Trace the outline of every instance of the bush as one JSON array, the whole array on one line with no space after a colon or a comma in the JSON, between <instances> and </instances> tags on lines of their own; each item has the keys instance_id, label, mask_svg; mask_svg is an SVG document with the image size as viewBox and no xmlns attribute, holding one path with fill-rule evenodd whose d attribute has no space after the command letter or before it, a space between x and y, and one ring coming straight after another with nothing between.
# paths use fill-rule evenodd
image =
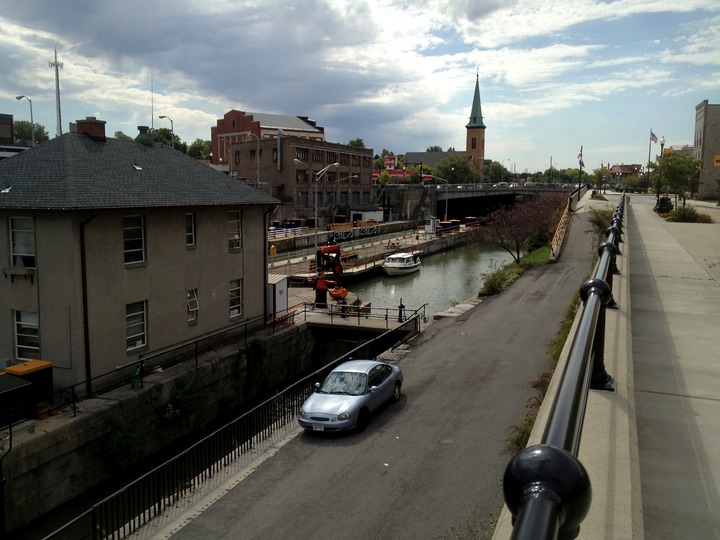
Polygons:
<instances>
[{"instance_id":1,"label":"bush","mask_svg":"<svg viewBox=\"0 0 720 540\"><path fill-rule=\"evenodd\" d=\"M689 205L687 206L681 206L672 211L666 218L666 220L671 222L694 223L712 223L713 221L711 217L706 214L698 213L694 207Z\"/></svg>"}]
</instances>

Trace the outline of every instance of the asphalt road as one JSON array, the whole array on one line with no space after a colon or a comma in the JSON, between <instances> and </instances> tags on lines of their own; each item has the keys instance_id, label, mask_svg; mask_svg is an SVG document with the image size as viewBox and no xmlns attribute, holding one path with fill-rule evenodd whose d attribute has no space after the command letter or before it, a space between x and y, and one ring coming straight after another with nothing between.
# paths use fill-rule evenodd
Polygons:
<instances>
[{"instance_id":1,"label":"asphalt road","mask_svg":"<svg viewBox=\"0 0 720 540\"><path fill-rule=\"evenodd\" d=\"M172 539L305 538L417 539L422 538L489 538L503 504L502 475L510 456L504 450L510 427L519 423L526 411L526 401L537 392L530 385L539 374L548 370L548 350L570 303L591 270L591 239L585 213L575 214L566 245L559 263L533 269L501 295L487 300L458 318L445 318L434 323L410 344L410 352L399 361L405 376L402 401L387 407L374 417L365 433L334 436L301 433L279 449L233 489L173 535ZM469 534L476 529L486 530L488 536Z\"/></svg>"}]
</instances>

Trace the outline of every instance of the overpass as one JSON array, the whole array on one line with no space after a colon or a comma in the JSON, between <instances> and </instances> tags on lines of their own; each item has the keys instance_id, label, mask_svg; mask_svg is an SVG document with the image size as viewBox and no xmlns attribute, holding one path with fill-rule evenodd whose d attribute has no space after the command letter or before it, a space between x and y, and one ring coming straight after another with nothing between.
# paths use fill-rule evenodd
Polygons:
<instances>
[{"instance_id":1,"label":"overpass","mask_svg":"<svg viewBox=\"0 0 720 540\"><path fill-rule=\"evenodd\" d=\"M528 188L520 186L515 187L505 186L493 187L493 184L482 183L472 184L429 183L425 184L388 184L381 187L376 196L377 203L385 208L385 215L392 215L393 219L415 219L430 214L449 219L462 219L469 216L478 216L497 206L511 204L517 200L524 200L538 195L560 193L570 194L577 186L572 188L550 187L538 184Z\"/></svg>"}]
</instances>

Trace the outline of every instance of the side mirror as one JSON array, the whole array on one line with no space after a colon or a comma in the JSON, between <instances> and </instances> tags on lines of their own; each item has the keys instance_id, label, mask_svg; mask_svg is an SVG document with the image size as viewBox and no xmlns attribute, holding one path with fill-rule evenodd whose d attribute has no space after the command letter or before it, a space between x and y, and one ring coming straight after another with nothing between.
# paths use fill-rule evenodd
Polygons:
<instances>
[{"instance_id":1,"label":"side mirror","mask_svg":"<svg viewBox=\"0 0 720 540\"><path fill-rule=\"evenodd\" d=\"M377 391L378 387L376 386L371 386L369 389L368 393L372 393L376 391Z\"/></svg>"},{"instance_id":2,"label":"side mirror","mask_svg":"<svg viewBox=\"0 0 720 540\"><path fill-rule=\"evenodd\" d=\"M313 386L313 391L318 391L320 388L321 384L319 382L315 382Z\"/></svg>"}]
</instances>

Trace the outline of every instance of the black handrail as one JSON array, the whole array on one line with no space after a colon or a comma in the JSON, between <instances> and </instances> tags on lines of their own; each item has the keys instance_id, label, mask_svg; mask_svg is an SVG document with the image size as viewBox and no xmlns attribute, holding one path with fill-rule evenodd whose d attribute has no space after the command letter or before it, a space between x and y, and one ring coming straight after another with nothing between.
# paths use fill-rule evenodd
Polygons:
<instances>
[{"instance_id":1,"label":"black handrail","mask_svg":"<svg viewBox=\"0 0 720 540\"><path fill-rule=\"evenodd\" d=\"M540 444L528 447L513 457L506 468L504 476L504 495L506 503L513 516L513 539L574 539L579 534L580 524L590 510L591 486L587 472L577 457L589 389L614 391L614 380L604 369L605 309L617 307L612 295L612 275L618 271L615 261L619 251L626 196L623 194L613 218L611 227L606 230L607 241L599 249L600 256L592 278L583 284L580 292L584 306L568 357Z\"/></svg>"}]
</instances>

